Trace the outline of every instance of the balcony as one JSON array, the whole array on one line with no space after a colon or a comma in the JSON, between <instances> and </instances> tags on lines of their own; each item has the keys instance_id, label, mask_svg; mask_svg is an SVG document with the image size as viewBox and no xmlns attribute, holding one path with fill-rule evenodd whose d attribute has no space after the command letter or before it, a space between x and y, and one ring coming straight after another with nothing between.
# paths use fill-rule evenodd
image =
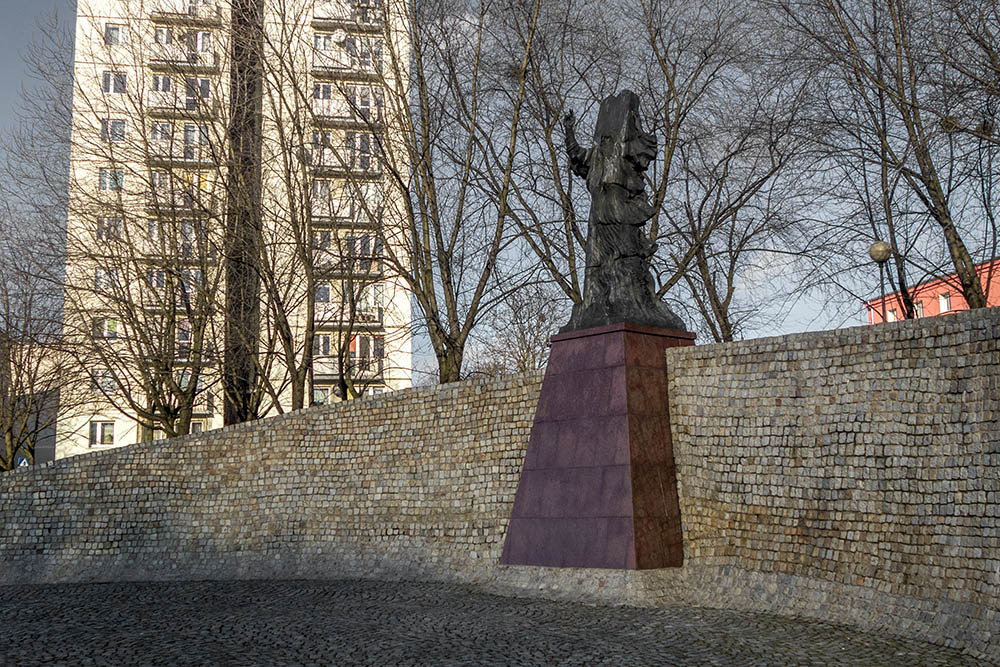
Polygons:
<instances>
[{"instance_id":1,"label":"balcony","mask_svg":"<svg viewBox=\"0 0 1000 667\"><path fill-rule=\"evenodd\" d=\"M349 305L336 301L321 303L315 303L315 311L314 318L317 325L327 328L336 328L340 329L349 327L362 328L367 331L375 329L381 329L384 323L384 310L383 306L360 308L356 309L352 318Z\"/></svg>"},{"instance_id":2,"label":"balcony","mask_svg":"<svg viewBox=\"0 0 1000 667\"><path fill-rule=\"evenodd\" d=\"M384 26L382 4L377 0L341 0L318 3L314 10L312 25L315 29L326 30L346 29L359 32L380 32Z\"/></svg>"},{"instance_id":3,"label":"balcony","mask_svg":"<svg viewBox=\"0 0 1000 667\"><path fill-rule=\"evenodd\" d=\"M178 119L196 121L202 121L215 119L221 116L221 108L218 100L193 97L171 92L158 92L150 91L147 96L147 113L151 118Z\"/></svg>"},{"instance_id":4,"label":"balcony","mask_svg":"<svg viewBox=\"0 0 1000 667\"><path fill-rule=\"evenodd\" d=\"M168 191L148 193L146 204L147 211L160 214L172 212L179 212L185 214L202 214L215 215L217 207L217 201L214 194L203 192L193 193L178 190L172 192Z\"/></svg>"},{"instance_id":5,"label":"balcony","mask_svg":"<svg viewBox=\"0 0 1000 667\"><path fill-rule=\"evenodd\" d=\"M150 14L151 21L155 24L200 27L220 27L223 19L221 8L212 2L205 0L157 0Z\"/></svg>"},{"instance_id":6,"label":"balcony","mask_svg":"<svg viewBox=\"0 0 1000 667\"><path fill-rule=\"evenodd\" d=\"M345 37L343 41L334 43L331 48L313 50L312 74L315 80L373 82L381 81L384 55L381 40L369 38Z\"/></svg>"},{"instance_id":7,"label":"balcony","mask_svg":"<svg viewBox=\"0 0 1000 667\"><path fill-rule=\"evenodd\" d=\"M385 358L361 357L352 356L344 363L344 370L353 380L366 382L377 381L381 379L384 373ZM341 369L336 356L320 356L313 359L313 375L327 381L340 378Z\"/></svg>"},{"instance_id":8,"label":"balcony","mask_svg":"<svg viewBox=\"0 0 1000 667\"><path fill-rule=\"evenodd\" d=\"M356 102L352 103L342 97L336 99L314 99L312 107L313 115L318 126L325 128L354 129L358 130L373 129L380 129L383 124L383 106L379 103L373 107L370 103L363 104Z\"/></svg>"},{"instance_id":9,"label":"balcony","mask_svg":"<svg viewBox=\"0 0 1000 667\"><path fill-rule=\"evenodd\" d=\"M161 45L151 57L149 63L151 69L156 70L175 71L181 73L218 73L220 66L220 54L216 51L194 51L180 44Z\"/></svg>"},{"instance_id":10,"label":"balcony","mask_svg":"<svg viewBox=\"0 0 1000 667\"><path fill-rule=\"evenodd\" d=\"M150 141L147 161L150 165L167 167L178 166L197 168L216 166L216 155L211 146L198 144L185 144L180 142L160 141Z\"/></svg>"},{"instance_id":11,"label":"balcony","mask_svg":"<svg viewBox=\"0 0 1000 667\"><path fill-rule=\"evenodd\" d=\"M303 149L303 159L307 165L311 166L316 176L327 176L333 178L345 178L349 177L366 180L380 180L382 173L381 164L371 153L361 153L357 151L344 154L329 148L314 148ZM326 201L313 199L313 214L323 217L329 217L330 204Z\"/></svg>"}]
</instances>

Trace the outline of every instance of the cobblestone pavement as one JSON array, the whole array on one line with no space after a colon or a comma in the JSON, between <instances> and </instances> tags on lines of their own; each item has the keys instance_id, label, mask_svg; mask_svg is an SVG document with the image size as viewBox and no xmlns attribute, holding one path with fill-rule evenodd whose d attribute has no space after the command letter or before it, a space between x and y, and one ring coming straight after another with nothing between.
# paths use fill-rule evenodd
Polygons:
<instances>
[{"instance_id":1,"label":"cobblestone pavement","mask_svg":"<svg viewBox=\"0 0 1000 667\"><path fill-rule=\"evenodd\" d=\"M840 626L753 613L675 607L652 609L609 607L493 596L469 586L359 581L236 582L130 583L9 586L0 588L0 666L51 665L617 665L977 665L955 651L920 642L862 633Z\"/></svg>"}]
</instances>

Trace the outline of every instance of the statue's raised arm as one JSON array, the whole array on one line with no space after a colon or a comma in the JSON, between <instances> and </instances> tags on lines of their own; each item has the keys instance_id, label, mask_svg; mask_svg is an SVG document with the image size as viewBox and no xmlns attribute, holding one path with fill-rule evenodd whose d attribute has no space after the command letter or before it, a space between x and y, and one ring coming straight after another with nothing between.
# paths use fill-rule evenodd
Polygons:
<instances>
[{"instance_id":1,"label":"statue's raised arm","mask_svg":"<svg viewBox=\"0 0 1000 667\"><path fill-rule=\"evenodd\" d=\"M566 147L572 171L580 177L586 179L589 172L589 168L587 160L587 151L580 146L576 138L575 131L575 115L573 110L568 110L564 116L563 123Z\"/></svg>"},{"instance_id":2,"label":"statue's raised arm","mask_svg":"<svg viewBox=\"0 0 1000 667\"><path fill-rule=\"evenodd\" d=\"M594 134L594 145L588 149L581 148L576 139L574 114L570 110L563 119L567 152L572 171L586 181L591 200L586 247L586 262L582 302L575 304L570 321L561 331L570 331L624 322L684 331L684 323L656 296L649 261L656 248L644 229L644 224L656 213L645 192L644 173L656 154L656 136L641 129L638 98L633 92L626 90L602 100Z\"/></svg>"}]
</instances>

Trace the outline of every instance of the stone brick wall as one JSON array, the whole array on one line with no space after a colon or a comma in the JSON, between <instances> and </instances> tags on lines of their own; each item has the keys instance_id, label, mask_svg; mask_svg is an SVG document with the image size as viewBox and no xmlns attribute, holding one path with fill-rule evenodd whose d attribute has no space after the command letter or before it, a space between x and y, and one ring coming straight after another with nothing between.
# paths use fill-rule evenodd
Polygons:
<instances>
[{"instance_id":1,"label":"stone brick wall","mask_svg":"<svg viewBox=\"0 0 1000 667\"><path fill-rule=\"evenodd\" d=\"M497 564L542 376L538 375L399 392L186 438L82 456L0 476L0 582L253 577L363 577L433 579L483 583L498 592L622 603L719 606L812 617L959 646L982 658L1000 653L1000 308L886 325L667 351L671 417L685 542L685 567L641 572L504 567Z\"/></svg>"},{"instance_id":2,"label":"stone brick wall","mask_svg":"<svg viewBox=\"0 0 1000 667\"><path fill-rule=\"evenodd\" d=\"M0 583L198 578L388 576L433 579L482 578L483 564L498 557L542 376L536 375L395 392L187 437L84 455L0 476Z\"/></svg>"}]
</instances>

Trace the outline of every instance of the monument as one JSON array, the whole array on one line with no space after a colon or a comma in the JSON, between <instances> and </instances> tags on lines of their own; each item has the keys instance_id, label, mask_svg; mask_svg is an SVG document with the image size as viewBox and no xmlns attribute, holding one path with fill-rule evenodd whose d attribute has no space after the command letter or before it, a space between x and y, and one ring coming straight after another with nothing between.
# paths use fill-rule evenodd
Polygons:
<instances>
[{"instance_id":1,"label":"monument","mask_svg":"<svg viewBox=\"0 0 1000 667\"><path fill-rule=\"evenodd\" d=\"M601 101L592 148L578 145L572 111L565 116L566 147L573 173L585 180L591 196L583 300L574 306L569 323L554 337L500 563L514 565L640 569L680 566L683 562L683 544L668 412L665 348L693 344L694 335L686 331L683 323L655 294L648 261L656 249L643 230L654 211L646 195L643 175L656 153L656 137L641 130L638 97L627 89Z\"/></svg>"}]
</instances>

